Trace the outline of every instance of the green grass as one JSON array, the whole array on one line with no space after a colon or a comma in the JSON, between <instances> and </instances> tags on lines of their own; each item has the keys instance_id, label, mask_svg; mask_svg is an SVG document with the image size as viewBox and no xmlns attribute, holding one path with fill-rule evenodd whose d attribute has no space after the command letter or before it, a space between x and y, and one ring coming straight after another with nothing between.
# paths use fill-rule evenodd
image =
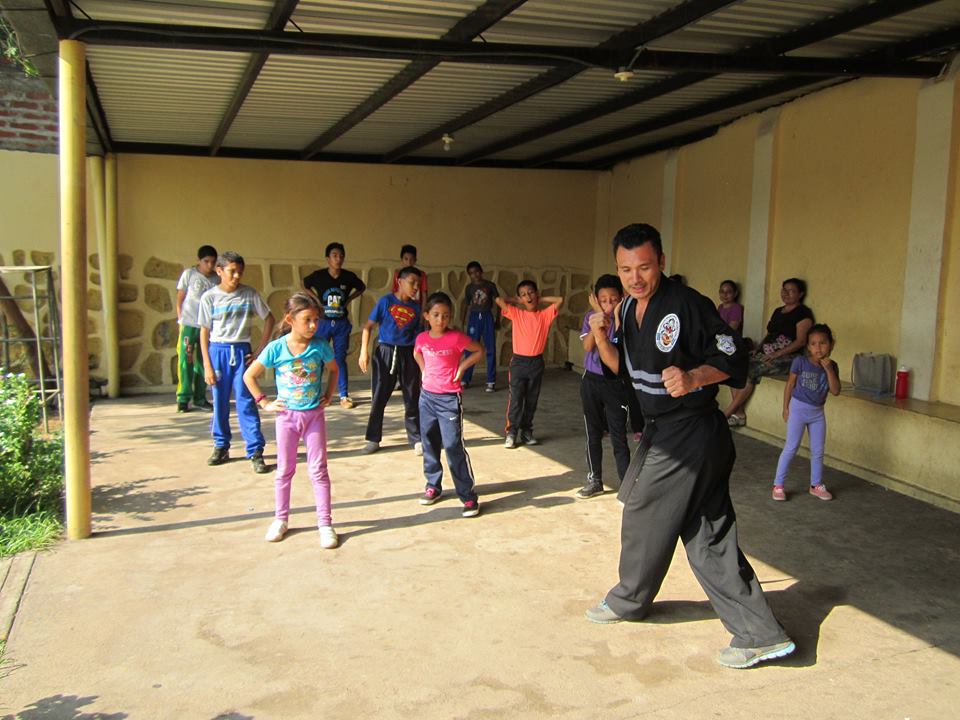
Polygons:
<instances>
[{"instance_id":1,"label":"green grass","mask_svg":"<svg viewBox=\"0 0 960 720\"><path fill-rule=\"evenodd\" d=\"M4 557L25 551L42 549L51 546L59 539L62 531L62 525L58 516L50 511L40 511L25 516L5 518L0 519L0 557Z\"/></svg>"}]
</instances>

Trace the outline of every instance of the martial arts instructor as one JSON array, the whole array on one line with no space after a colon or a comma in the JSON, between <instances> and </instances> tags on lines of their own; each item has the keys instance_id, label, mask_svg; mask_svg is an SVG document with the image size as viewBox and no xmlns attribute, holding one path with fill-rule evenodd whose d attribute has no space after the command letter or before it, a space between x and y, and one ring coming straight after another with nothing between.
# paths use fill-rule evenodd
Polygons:
<instances>
[{"instance_id":1,"label":"martial arts instructor","mask_svg":"<svg viewBox=\"0 0 960 720\"><path fill-rule=\"evenodd\" d=\"M789 655L796 648L770 609L754 571L738 547L736 520L728 485L736 454L729 427L716 402L719 383L742 388L746 378L747 356L739 337L721 320L711 300L663 274L664 259L659 231L646 224L632 224L618 231L613 241L614 258L626 295L616 314L619 326L614 343L608 338L605 314L595 312L590 322L602 362L633 384L645 421L642 441L633 458L618 494L623 506L619 582L599 605L586 611L587 619L601 624L645 618L668 570L678 537L683 542L691 568L727 630L734 636L729 646L721 650L717 660L727 667L746 668L759 662Z\"/></svg>"}]
</instances>

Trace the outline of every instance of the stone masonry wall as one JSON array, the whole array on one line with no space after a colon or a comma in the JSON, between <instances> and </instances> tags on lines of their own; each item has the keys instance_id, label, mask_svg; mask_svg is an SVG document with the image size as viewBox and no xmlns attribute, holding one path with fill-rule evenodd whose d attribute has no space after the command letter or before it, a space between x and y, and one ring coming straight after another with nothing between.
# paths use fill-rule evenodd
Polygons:
<instances>
[{"instance_id":1,"label":"stone masonry wall","mask_svg":"<svg viewBox=\"0 0 960 720\"><path fill-rule=\"evenodd\" d=\"M118 257L118 330L121 391L125 394L172 391L176 383L176 347L178 332L175 309L177 280L185 267L182 263L154 256L142 260L123 253ZM569 329L579 330L582 317L588 307L587 296L591 279L586 271L556 267L540 268L517 268L487 265L484 276L497 284L502 295L513 295L520 279L531 279L537 282L542 295L562 295L566 300L552 328L545 353L547 365L561 365L568 360ZM302 277L326 265L304 260L276 260L248 256L243 281L261 293L280 323L284 302L291 293L302 288ZM357 377L356 354L360 341L360 330L378 298L390 291L396 261L384 261L350 264L349 269L358 274L368 286L364 295L352 303L350 311L354 329L350 345L351 376ZM91 254L88 259L88 309L89 365L92 376L106 377L99 256ZM422 267L427 273L429 291L444 290L454 299L455 325L459 326L464 289L470 280L463 266ZM49 264L54 260L52 254L16 249L5 259L12 265ZM508 320L497 336L498 368L505 369L513 352ZM253 345L259 344L262 327L257 320L253 333ZM29 302L20 302L24 312L31 309ZM15 289L18 295L27 289L19 283ZM482 370L486 359L477 364Z\"/></svg>"}]
</instances>

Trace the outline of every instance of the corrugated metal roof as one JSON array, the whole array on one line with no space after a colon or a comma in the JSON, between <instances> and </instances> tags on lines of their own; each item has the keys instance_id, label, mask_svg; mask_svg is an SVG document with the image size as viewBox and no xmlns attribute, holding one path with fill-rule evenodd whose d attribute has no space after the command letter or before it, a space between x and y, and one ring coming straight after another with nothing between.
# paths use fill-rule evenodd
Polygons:
<instances>
[{"instance_id":1,"label":"corrugated metal roof","mask_svg":"<svg viewBox=\"0 0 960 720\"><path fill-rule=\"evenodd\" d=\"M78 17L89 16L96 19L131 22L142 22L181 25L202 25L263 30L274 4L273 0L234 0L197 2L193 0L165 0L161 2L146 0L77 0L74 14Z\"/></svg>"},{"instance_id":2,"label":"corrugated metal roof","mask_svg":"<svg viewBox=\"0 0 960 720\"><path fill-rule=\"evenodd\" d=\"M365 153L385 153L477 105L510 89L541 72L543 68L529 67L468 65L452 63L442 63L436 68L358 126L327 147L328 152ZM441 143L434 143L433 152L442 151Z\"/></svg>"},{"instance_id":3,"label":"corrugated metal roof","mask_svg":"<svg viewBox=\"0 0 960 720\"><path fill-rule=\"evenodd\" d=\"M406 65L405 61L287 56L273 56L268 59L254 87L246 99L225 140L225 146L249 148L277 148L293 150L302 149Z\"/></svg>"},{"instance_id":4,"label":"corrugated metal roof","mask_svg":"<svg viewBox=\"0 0 960 720\"><path fill-rule=\"evenodd\" d=\"M227 107L247 61L244 54L200 51L109 47L92 46L87 49L92 72L114 140L121 142L145 142L205 145L209 143Z\"/></svg>"},{"instance_id":5,"label":"corrugated metal roof","mask_svg":"<svg viewBox=\"0 0 960 720\"><path fill-rule=\"evenodd\" d=\"M408 83L396 82L397 74L410 66L408 60L326 57L301 46L299 54L270 54L235 116L227 116L228 131L221 146L227 151L316 151L324 154L391 158L400 148L419 161L449 162L464 157L488 162L521 163L578 143L602 142L602 136L770 82L775 76L766 73L704 74L702 81L601 116L602 105L676 75L666 71L639 70L628 84L613 80L613 71L557 61L562 70L518 64L479 65L447 59L434 67L424 61ZM105 46L88 36L90 66L114 140L120 143L149 143L203 151L227 114L251 54L236 52ZM526 0L505 16L473 27L487 27L475 41L593 47L683 5L679 0ZM742 0L733 2L647 44L650 50L731 53L867 6L868 0ZM439 39L477 10L484 18L491 7L482 0L303 0L296 5L286 32L353 34L421 40ZM274 0L80 0L72 14L104 21L204 25L236 30L263 30L274 8ZM790 52L795 56L832 58L859 56L868 51L960 25L960 0L940 0ZM720 123L784 100L775 96L601 146L580 150L562 161L591 162L617 152ZM555 123L559 128L575 113L580 123L509 148L510 137ZM784 95L789 98L841 80L810 78L812 84ZM562 79L539 84L533 94L517 92L543 74ZM456 138L448 153L435 138L443 130ZM505 149L483 158L482 149L499 144Z\"/></svg>"},{"instance_id":6,"label":"corrugated metal roof","mask_svg":"<svg viewBox=\"0 0 960 720\"><path fill-rule=\"evenodd\" d=\"M364 34L398 37L425 38L439 38L459 20L473 11L481 4L482 0L445 0L441 1L423 0L398 2L369 0L359 2L351 0L320 1L316 0L300 0L292 19L306 32Z\"/></svg>"}]
</instances>

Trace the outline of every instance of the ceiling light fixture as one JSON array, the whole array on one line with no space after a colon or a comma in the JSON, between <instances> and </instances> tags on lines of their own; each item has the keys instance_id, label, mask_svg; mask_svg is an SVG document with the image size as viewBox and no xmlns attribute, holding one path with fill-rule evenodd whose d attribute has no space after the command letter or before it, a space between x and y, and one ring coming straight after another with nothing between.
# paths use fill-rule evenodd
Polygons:
<instances>
[{"instance_id":1,"label":"ceiling light fixture","mask_svg":"<svg viewBox=\"0 0 960 720\"><path fill-rule=\"evenodd\" d=\"M448 152L450 151L452 143L456 140L454 137L448 133L444 133L441 139L443 144L443 151Z\"/></svg>"},{"instance_id":2,"label":"ceiling light fixture","mask_svg":"<svg viewBox=\"0 0 960 720\"><path fill-rule=\"evenodd\" d=\"M645 46L641 45L636 48L633 56L627 65L621 65L614 74L614 78L622 82L626 82L633 78L637 73L632 69L641 54L645 50Z\"/></svg>"}]
</instances>

